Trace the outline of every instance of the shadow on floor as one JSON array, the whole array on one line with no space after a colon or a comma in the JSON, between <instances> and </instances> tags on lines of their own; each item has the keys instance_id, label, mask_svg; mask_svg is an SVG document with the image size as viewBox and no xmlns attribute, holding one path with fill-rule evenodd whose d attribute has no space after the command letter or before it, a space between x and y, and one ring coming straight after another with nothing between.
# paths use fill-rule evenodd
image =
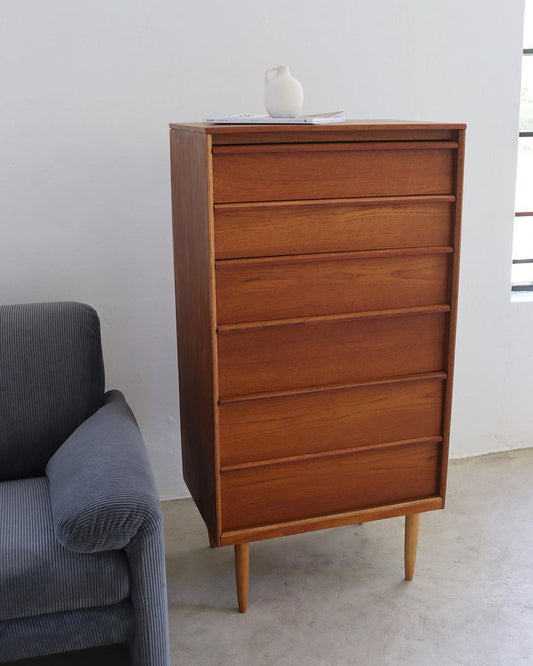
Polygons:
<instances>
[{"instance_id":1,"label":"shadow on floor","mask_svg":"<svg viewBox=\"0 0 533 666\"><path fill-rule=\"evenodd\" d=\"M96 663L99 666L130 666L127 645L117 645L46 656L4 663L2 666L95 666Z\"/></svg>"}]
</instances>

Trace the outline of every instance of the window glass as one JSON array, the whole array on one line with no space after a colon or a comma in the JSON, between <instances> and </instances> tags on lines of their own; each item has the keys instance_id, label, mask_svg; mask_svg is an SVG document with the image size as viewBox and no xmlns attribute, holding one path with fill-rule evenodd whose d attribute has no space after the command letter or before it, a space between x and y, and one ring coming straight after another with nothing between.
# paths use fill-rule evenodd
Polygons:
<instances>
[{"instance_id":1,"label":"window glass","mask_svg":"<svg viewBox=\"0 0 533 666\"><path fill-rule=\"evenodd\" d=\"M526 0L525 6L521 89L516 192L515 209L515 220L513 241L512 288L514 292L523 290L533 292L533 0Z\"/></svg>"},{"instance_id":2,"label":"window glass","mask_svg":"<svg viewBox=\"0 0 533 666\"><path fill-rule=\"evenodd\" d=\"M516 217L515 221L513 241L513 258L518 260L529 259L533 259L533 220L529 217Z\"/></svg>"},{"instance_id":3,"label":"window glass","mask_svg":"<svg viewBox=\"0 0 533 666\"><path fill-rule=\"evenodd\" d=\"M512 265L512 282L515 287L521 285L530 287L531 284L533 284L533 263L516 263Z\"/></svg>"},{"instance_id":4,"label":"window glass","mask_svg":"<svg viewBox=\"0 0 533 666\"><path fill-rule=\"evenodd\" d=\"M533 212L533 137L519 137L516 195L515 212ZM533 219L529 221L533 223Z\"/></svg>"},{"instance_id":5,"label":"window glass","mask_svg":"<svg viewBox=\"0 0 533 666\"><path fill-rule=\"evenodd\" d=\"M521 89L520 114L520 132L533 131L533 55L523 55Z\"/></svg>"}]
</instances>

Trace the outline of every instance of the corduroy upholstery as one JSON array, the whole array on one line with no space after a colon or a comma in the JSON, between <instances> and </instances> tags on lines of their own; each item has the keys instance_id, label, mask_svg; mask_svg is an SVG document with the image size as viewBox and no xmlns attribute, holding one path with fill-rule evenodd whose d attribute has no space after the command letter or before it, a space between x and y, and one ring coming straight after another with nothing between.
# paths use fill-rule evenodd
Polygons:
<instances>
[{"instance_id":1,"label":"corduroy upholstery","mask_svg":"<svg viewBox=\"0 0 533 666\"><path fill-rule=\"evenodd\" d=\"M160 504L140 431L120 391L104 392L104 376L98 317L92 308L75 302L0 306L0 518L0 662L124 642L129 642L131 662L136 666L168 666L169 662L165 572Z\"/></svg>"},{"instance_id":2,"label":"corduroy upholstery","mask_svg":"<svg viewBox=\"0 0 533 666\"><path fill-rule=\"evenodd\" d=\"M0 306L0 480L42 476L49 458L70 434L103 403L104 385L104 370L101 350L99 321L95 311L84 304L63 302L52 304L44 303Z\"/></svg>"},{"instance_id":3,"label":"corduroy upholstery","mask_svg":"<svg viewBox=\"0 0 533 666\"><path fill-rule=\"evenodd\" d=\"M56 536L65 547L75 552L92 553L125 548L141 529L145 530L153 525L160 527L160 505L156 493L146 491L154 486L147 456L140 432L132 413L120 391L111 391L105 394L104 404L96 413L79 426L51 458L45 471L50 482L50 497Z\"/></svg>"},{"instance_id":4,"label":"corduroy upholstery","mask_svg":"<svg viewBox=\"0 0 533 666\"><path fill-rule=\"evenodd\" d=\"M127 560L124 552L117 550L101 552L88 555L73 552L62 546L55 534L49 497L49 483L46 477L35 478L0 483L0 543L5 545L1 551L0 585L2 592L0 611L0 621L23 617L30 611L36 616L82 608L104 606L119 603L129 597L130 587ZM106 580L106 585L94 585L95 580Z\"/></svg>"}]
</instances>

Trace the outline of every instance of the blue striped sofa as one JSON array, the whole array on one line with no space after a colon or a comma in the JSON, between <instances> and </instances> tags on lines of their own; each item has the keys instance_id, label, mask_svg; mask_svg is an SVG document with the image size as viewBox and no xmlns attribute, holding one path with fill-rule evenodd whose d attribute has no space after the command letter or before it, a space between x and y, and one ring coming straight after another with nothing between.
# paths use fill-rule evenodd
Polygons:
<instances>
[{"instance_id":1,"label":"blue striped sofa","mask_svg":"<svg viewBox=\"0 0 533 666\"><path fill-rule=\"evenodd\" d=\"M0 662L127 642L133 666L169 666L167 605L161 508L141 434L132 413L120 391L104 391L104 373L98 316L90 306L68 302L0 306Z\"/></svg>"}]
</instances>

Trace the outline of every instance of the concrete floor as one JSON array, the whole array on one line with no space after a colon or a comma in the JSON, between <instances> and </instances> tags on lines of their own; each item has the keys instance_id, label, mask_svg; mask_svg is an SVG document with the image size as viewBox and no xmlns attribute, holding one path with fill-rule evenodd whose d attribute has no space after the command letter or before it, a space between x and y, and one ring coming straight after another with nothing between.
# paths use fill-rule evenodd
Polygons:
<instances>
[{"instance_id":1,"label":"concrete floor","mask_svg":"<svg viewBox=\"0 0 533 666\"><path fill-rule=\"evenodd\" d=\"M172 666L254 666L259 664L282 666L448 666L518 666L533 663L533 448L450 463L447 510L422 514L415 580L410 583L403 580L403 518L393 519L253 543L250 548L250 592L248 613L237 613L232 548L209 549L206 530L192 500L164 502L171 638Z\"/></svg>"}]
</instances>

